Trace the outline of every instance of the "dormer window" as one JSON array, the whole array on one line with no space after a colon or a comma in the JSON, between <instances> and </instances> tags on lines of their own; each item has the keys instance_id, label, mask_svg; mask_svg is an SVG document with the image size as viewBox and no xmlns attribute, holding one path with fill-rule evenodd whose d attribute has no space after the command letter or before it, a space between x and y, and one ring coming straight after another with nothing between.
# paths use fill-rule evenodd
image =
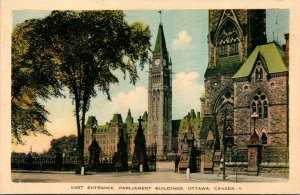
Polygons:
<instances>
[{"instance_id":1,"label":"dormer window","mask_svg":"<svg viewBox=\"0 0 300 195\"><path fill-rule=\"evenodd\" d=\"M261 61L259 61L256 63L255 76L255 82L259 82L263 81L263 71Z\"/></svg>"}]
</instances>

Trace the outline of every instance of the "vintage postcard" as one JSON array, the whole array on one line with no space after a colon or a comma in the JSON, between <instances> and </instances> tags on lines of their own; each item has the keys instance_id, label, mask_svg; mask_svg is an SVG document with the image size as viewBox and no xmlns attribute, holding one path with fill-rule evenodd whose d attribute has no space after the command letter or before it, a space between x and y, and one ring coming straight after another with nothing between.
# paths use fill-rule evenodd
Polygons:
<instances>
[{"instance_id":1,"label":"vintage postcard","mask_svg":"<svg viewBox=\"0 0 300 195\"><path fill-rule=\"evenodd\" d=\"M299 179L299 121L299 69L300 1L212 1L208 2L194 1L88 1L4 1L1 5L1 131L0 192L4 194L63 194L187 194L300 194Z\"/></svg>"}]
</instances>

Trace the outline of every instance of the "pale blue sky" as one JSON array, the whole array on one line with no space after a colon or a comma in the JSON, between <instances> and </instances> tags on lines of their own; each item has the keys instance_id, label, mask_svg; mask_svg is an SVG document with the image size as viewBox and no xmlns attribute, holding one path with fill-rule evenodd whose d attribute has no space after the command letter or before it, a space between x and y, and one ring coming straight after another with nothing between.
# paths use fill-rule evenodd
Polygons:
<instances>
[{"instance_id":1,"label":"pale blue sky","mask_svg":"<svg viewBox=\"0 0 300 195\"><path fill-rule=\"evenodd\" d=\"M195 111L200 111L200 102L199 98L203 94L204 76L208 61L208 48L207 44L208 24L208 10L166 10L162 12L162 19L168 51L173 63L173 119L179 119L186 115L190 109L195 109ZM99 124L103 124L112 118L113 113L121 113L124 120L129 107L135 119L147 109L147 90L148 76L147 78L148 64L143 71L139 70L140 79L135 86L129 84L129 81L124 81L120 75L120 84L111 87L112 102L107 101L105 96L100 91L97 97L92 99L91 107L87 115L92 115L96 116ZM65 99L54 99L48 100L45 104L50 113L49 119L53 122L46 125L55 138L63 135L76 134L75 119L73 115L73 107L69 98ZM273 40L273 31L276 42L278 37L279 44L284 44L284 33L289 32L289 10L267 10L267 37L269 42ZM129 23L139 21L149 25L152 34L151 43L153 49L160 20L157 10L149 10L147 11L125 11L126 19ZM51 11L25 10L13 11L13 27L27 19L36 18L42 18L48 15ZM33 145L40 143L38 137L33 139L26 139L27 145L22 147L13 147L17 151L28 151L29 145ZM48 147L51 139L44 136L39 136L45 139L44 146L34 148L40 151ZM276 23L278 17L278 36Z\"/></svg>"}]
</instances>

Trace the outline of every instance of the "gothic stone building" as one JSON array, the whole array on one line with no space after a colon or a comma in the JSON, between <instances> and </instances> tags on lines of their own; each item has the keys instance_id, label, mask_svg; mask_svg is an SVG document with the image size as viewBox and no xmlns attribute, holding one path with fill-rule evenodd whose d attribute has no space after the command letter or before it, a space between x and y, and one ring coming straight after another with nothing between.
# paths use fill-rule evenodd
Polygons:
<instances>
[{"instance_id":1,"label":"gothic stone building","mask_svg":"<svg viewBox=\"0 0 300 195\"><path fill-rule=\"evenodd\" d=\"M147 141L147 145L156 144L157 146L157 155L158 159L163 157L167 153L173 151L172 144L172 63L167 50L163 28L162 24L160 24L158 31L155 45L151 61L149 67L148 90L148 110L149 114L146 137Z\"/></svg>"},{"instance_id":2,"label":"gothic stone building","mask_svg":"<svg viewBox=\"0 0 300 195\"><path fill-rule=\"evenodd\" d=\"M121 135L121 131L123 131L124 139L127 144L127 148L128 154L130 161L133 154L134 148L134 141L137 129L138 129L138 122L134 122L130 109L129 108L127 116L124 122L123 121L121 114L114 114L112 120L103 125L98 125L96 118L94 116L90 116L87 121L85 128L84 151L84 156L88 157L89 155L88 147L89 147L95 137L97 142L101 149L101 159L111 159L117 150L117 145ZM147 128L147 124L148 116L147 112L144 112L142 119L143 119L142 126L145 131Z\"/></svg>"},{"instance_id":3,"label":"gothic stone building","mask_svg":"<svg viewBox=\"0 0 300 195\"><path fill-rule=\"evenodd\" d=\"M149 66L148 91L148 107L149 117L146 111L143 117L144 121L142 123L143 129L146 136L146 145L156 144L157 148L157 158L161 159L171 152L176 150L177 146L177 133L180 120L176 120L172 121L172 63L168 53L162 24L160 24L152 57ZM130 110L124 123L120 114L115 114L110 123L98 126L95 117L90 117L86 125L85 142L85 155L88 156L88 146L91 144L93 136L93 126L95 125L96 130L94 135L102 150L102 157L106 155L109 159L117 149L117 142L119 139L120 131L124 131L125 139L127 143L129 156L131 156L134 149L134 140L138 125L138 123L134 123ZM171 127L174 124L175 129Z\"/></svg>"},{"instance_id":4,"label":"gothic stone building","mask_svg":"<svg viewBox=\"0 0 300 195\"><path fill-rule=\"evenodd\" d=\"M288 156L288 57L289 41L286 33L286 45L280 46L276 43L266 43L266 10L209 10L209 34L208 38L209 58L209 62L205 74L205 94L200 98L203 121L200 131L201 146L205 148L208 136L215 141L214 146L216 150L223 148L223 141L224 117L229 121L230 125L229 132L224 133L233 135L235 148L247 148L246 144L249 139L251 134L256 131L265 148L275 155L284 153ZM256 121L253 118L255 112L258 115Z\"/></svg>"}]
</instances>

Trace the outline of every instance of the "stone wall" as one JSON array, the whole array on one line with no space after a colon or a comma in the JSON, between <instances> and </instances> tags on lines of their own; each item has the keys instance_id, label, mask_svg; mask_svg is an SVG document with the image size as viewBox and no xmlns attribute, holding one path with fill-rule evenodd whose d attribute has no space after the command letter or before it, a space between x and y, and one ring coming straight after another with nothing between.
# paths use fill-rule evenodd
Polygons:
<instances>
[{"instance_id":1,"label":"stone wall","mask_svg":"<svg viewBox=\"0 0 300 195\"><path fill-rule=\"evenodd\" d=\"M252 111L251 104L252 99L256 92L260 91L267 96L268 106L268 118L260 119L256 119L256 126L259 130L258 135L261 136L261 131L264 127L267 130L268 144L274 146L287 146L287 137L288 109L287 102L288 104L287 76L285 75L274 76L269 79L265 70L263 68L263 76L262 81L257 82L255 79L254 70L250 81L240 81L234 82L234 120L235 140L240 144L249 139L250 129L253 129L254 122L251 118Z\"/></svg>"},{"instance_id":2,"label":"stone wall","mask_svg":"<svg viewBox=\"0 0 300 195\"><path fill-rule=\"evenodd\" d=\"M205 109L204 113L207 114L213 114L214 112L214 106L218 97L219 97L224 90L224 89L228 88L232 90L233 92L233 87L231 79L231 74L227 75L218 75L214 76L206 77L205 84L205 100L206 106L205 104Z\"/></svg>"}]
</instances>

